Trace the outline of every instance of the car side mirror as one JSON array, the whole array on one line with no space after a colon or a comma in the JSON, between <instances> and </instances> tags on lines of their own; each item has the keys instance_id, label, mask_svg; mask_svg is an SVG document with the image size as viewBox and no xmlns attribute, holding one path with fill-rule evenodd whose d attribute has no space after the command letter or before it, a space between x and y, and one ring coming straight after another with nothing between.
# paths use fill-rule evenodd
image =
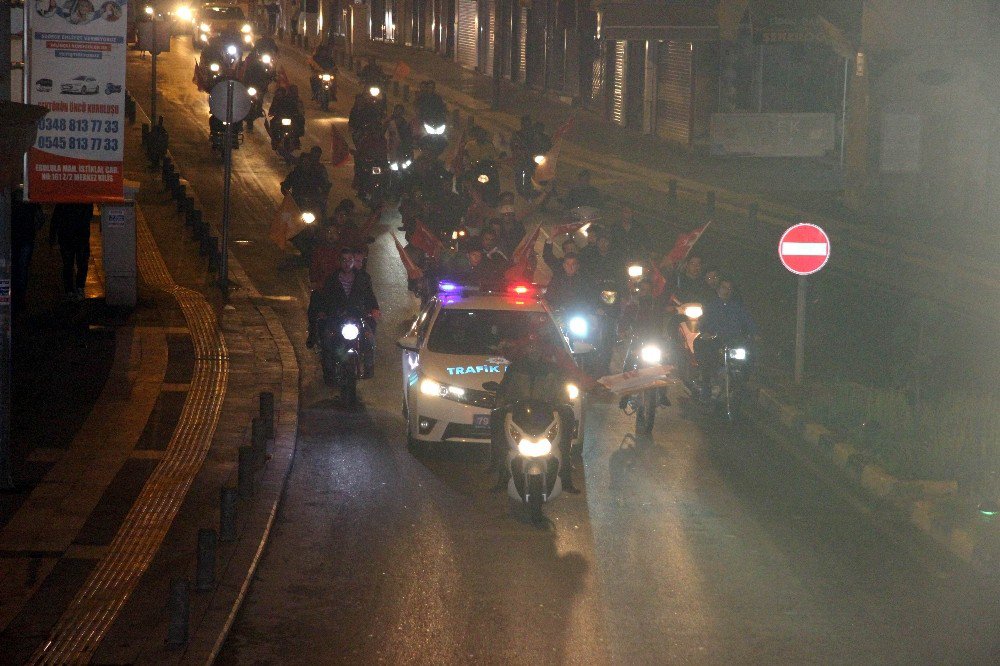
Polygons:
<instances>
[{"instance_id":1,"label":"car side mirror","mask_svg":"<svg viewBox=\"0 0 1000 666\"><path fill-rule=\"evenodd\" d=\"M492 393L496 393L499 391L500 385L497 381L488 381L482 384L482 388L487 391Z\"/></svg>"},{"instance_id":2,"label":"car side mirror","mask_svg":"<svg viewBox=\"0 0 1000 666\"><path fill-rule=\"evenodd\" d=\"M415 352L418 351L418 346L419 342L416 335L407 335L397 339L397 346L402 349Z\"/></svg>"}]
</instances>

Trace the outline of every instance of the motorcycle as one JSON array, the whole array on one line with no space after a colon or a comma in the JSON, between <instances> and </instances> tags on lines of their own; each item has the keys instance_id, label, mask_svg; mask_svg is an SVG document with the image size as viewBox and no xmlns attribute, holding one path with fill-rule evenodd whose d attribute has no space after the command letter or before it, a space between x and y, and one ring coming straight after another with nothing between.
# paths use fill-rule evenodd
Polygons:
<instances>
[{"instance_id":1,"label":"motorcycle","mask_svg":"<svg viewBox=\"0 0 1000 666\"><path fill-rule=\"evenodd\" d=\"M388 164L383 161L362 167L358 175L357 194L360 200L373 211L379 207L386 197L390 184L390 172Z\"/></svg>"},{"instance_id":2,"label":"motorcycle","mask_svg":"<svg viewBox=\"0 0 1000 666\"><path fill-rule=\"evenodd\" d=\"M319 349L324 380L328 386L340 388L342 398L349 404L357 403L357 384L359 380L371 378L374 374L374 363L375 343L369 318L345 311L341 311L330 316L323 317L320 323L320 342Z\"/></svg>"},{"instance_id":3,"label":"motorcycle","mask_svg":"<svg viewBox=\"0 0 1000 666\"><path fill-rule=\"evenodd\" d=\"M563 409L551 403L532 400L521 400L506 407L492 412L491 419L500 419L501 426L495 430L503 437L507 445L507 458L506 463L511 475L507 489L510 497L528 508L532 521L539 524L543 518L542 505L555 499L562 491L560 471L563 464L560 444L563 438L571 437L575 426L573 414L569 409ZM485 390L495 394L499 387L498 382L487 382L482 385Z\"/></svg>"},{"instance_id":4,"label":"motorcycle","mask_svg":"<svg viewBox=\"0 0 1000 666\"><path fill-rule=\"evenodd\" d=\"M576 349L581 342L588 344L588 353L580 357L580 364L583 370L593 376L601 376L607 373L610 350L605 346L606 336L606 330L604 317L596 308L586 307L576 307L565 311L555 312L554 316L564 334L571 344L571 348Z\"/></svg>"},{"instance_id":5,"label":"motorcycle","mask_svg":"<svg viewBox=\"0 0 1000 666\"><path fill-rule=\"evenodd\" d=\"M408 153L404 153L403 155L389 162L389 181L387 185L387 191L392 199L397 199L411 187L411 168L413 164L412 154Z\"/></svg>"},{"instance_id":6,"label":"motorcycle","mask_svg":"<svg viewBox=\"0 0 1000 666\"><path fill-rule=\"evenodd\" d=\"M318 85L316 91L316 98L321 110L325 112L329 111L329 103L336 100L335 85L335 76L331 73L326 71L317 73Z\"/></svg>"},{"instance_id":7,"label":"motorcycle","mask_svg":"<svg viewBox=\"0 0 1000 666\"><path fill-rule=\"evenodd\" d=\"M713 376L710 396L730 423L737 421L748 396L748 387L752 356L750 352L749 340L745 339L723 341L717 353L721 354L722 362L718 370ZM706 336L711 340L715 336Z\"/></svg>"},{"instance_id":8,"label":"motorcycle","mask_svg":"<svg viewBox=\"0 0 1000 666\"><path fill-rule=\"evenodd\" d=\"M294 151L300 147L300 143L299 139L296 135L293 119L289 117L274 118L267 127L272 139L272 146L285 161L290 166L294 160Z\"/></svg>"},{"instance_id":9,"label":"motorcycle","mask_svg":"<svg viewBox=\"0 0 1000 666\"><path fill-rule=\"evenodd\" d=\"M665 345L657 336L636 331L632 336L625 355L623 373L663 365ZM634 394L627 395L621 398L619 407L627 416L636 415L636 435L648 436L652 433L661 391L661 387L653 387Z\"/></svg>"},{"instance_id":10,"label":"motorcycle","mask_svg":"<svg viewBox=\"0 0 1000 666\"><path fill-rule=\"evenodd\" d=\"M252 132L254 129L254 122L259 118L264 117L263 102L263 95L265 91L259 91L255 86L247 86L247 92L250 98L251 104L250 108L244 120L246 124L247 130Z\"/></svg>"},{"instance_id":11,"label":"motorcycle","mask_svg":"<svg viewBox=\"0 0 1000 666\"><path fill-rule=\"evenodd\" d=\"M209 117L210 143L212 150L220 154L224 153L225 145L226 123L213 115ZM244 139L242 120L233 124L231 132L231 146L233 150L238 150Z\"/></svg>"},{"instance_id":12,"label":"motorcycle","mask_svg":"<svg viewBox=\"0 0 1000 666\"><path fill-rule=\"evenodd\" d=\"M446 134L447 130L447 122L445 117L424 118L421 123L422 133L419 142L421 149L435 156L439 156L447 149L448 139Z\"/></svg>"},{"instance_id":13,"label":"motorcycle","mask_svg":"<svg viewBox=\"0 0 1000 666\"><path fill-rule=\"evenodd\" d=\"M500 190L500 182L498 165L492 160L481 160L474 163L469 169L468 176L472 185L478 189L481 194L484 201L491 206L495 206L499 200Z\"/></svg>"}]
</instances>

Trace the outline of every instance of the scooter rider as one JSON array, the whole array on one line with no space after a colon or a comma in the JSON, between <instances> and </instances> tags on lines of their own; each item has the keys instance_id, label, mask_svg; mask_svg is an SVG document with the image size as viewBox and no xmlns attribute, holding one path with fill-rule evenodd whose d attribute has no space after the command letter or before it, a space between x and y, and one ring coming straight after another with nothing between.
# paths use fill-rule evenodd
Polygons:
<instances>
[{"instance_id":1,"label":"scooter rider","mask_svg":"<svg viewBox=\"0 0 1000 666\"><path fill-rule=\"evenodd\" d=\"M380 318L381 314L369 274L355 266L354 248L344 246L341 251L340 269L329 277L322 288L312 292L308 309L308 334L306 344L311 349L316 343L319 320L323 317L345 310L369 317L376 323ZM370 334L374 334L374 329L369 327Z\"/></svg>"},{"instance_id":2,"label":"scooter rider","mask_svg":"<svg viewBox=\"0 0 1000 666\"><path fill-rule=\"evenodd\" d=\"M294 138L299 139L304 135L305 117L304 107L298 96L298 88L292 84L288 89L278 88L275 93L268 111L272 138L272 148L277 148L277 128L275 120L286 117L291 119Z\"/></svg>"},{"instance_id":3,"label":"scooter rider","mask_svg":"<svg viewBox=\"0 0 1000 666\"><path fill-rule=\"evenodd\" d=\"M432 80L424 80L420 86L420 90L416 96L414 102L418 122L435 124L447 118L447 108L443 99L436 91L436 83Z\"/></svg>"},{"instance_id":4,"label":"scooter rider","mask_svg":"<svg viewBox=\"0 0 1000 666\"><path fill-rule=\"evenodd\" d=\"M712 377L720 365L719 352L726 344L757 337L758 331L756 323L743 302L734 296L734 284L731 279L721 278L719 284L717 297L706 304L700 324L700 334L694 343L695 354L701 371L701 395L703 399L710 397Z\"/></svg>"},{"instance_id":5,"label":"scooter rider","mask_svg":"<svg viewBox=\"0 0 1000 666\"><path fill-rule=\"evenodd\" d=\"M331 101L336 101L337 97L337 67L334 57L332 45L328 42L324 42L319 44L309 60L309 64L312 71L310 82L312 99L316 101L320 88L320 81L319 76L323 73L329 73L335 75L331 82L330 95Z\"/></svg>"},{"instance_id":6,"label":"scooter rider","mask_svg":"<svg viewBox=\"0 0 1000 666\"><path fill-rule=\"evenodd\" d=\"M580 370L566 351L543 334L535 332L520 340L507 341L501 345L504 354L510 361L497 392L495 406L491 416L491 461L499 472L498 481L492 490L500 491L506 488L510 475L506 462L506 437L503 431L504 413L507 407L520 400L532 399L550 403L554 396L565 395L567 383L572 382L583 392L595 388L596 382ZM572 480L571 445L573 427L567 428L559 444L562 461L560 472L563 491L575 494L579 492ZM564 422L573 425L575 420L571 408L567 405L555 405Z\"/></svg>"},{"instance_id":7,"label":"scooter rider","mask_svg":"<svg viewBox=\"0 0 1000 666\"><path fill-rule=\"evenodd\" d=\"M384 109L377 99L371 95L367 89L357 93L349 116L348 127L356 144L364 133L375 130L381 131L382 123L384 116Z\"/></svg>"},{"instance_id":8,"label":"scooter rider","mask_svg":"<svg viewBox=\"0 0 1000 666\"><path fill-rule=\"evenodd\" d=\"M314 146L308 153L304 154L291 172L281 184L281 194L290 194L301 210L312 210L321 221L325 218L326 204L331 185L326 169L321 163L322 149L318 146Z\"/></svg>"}]
</instances>

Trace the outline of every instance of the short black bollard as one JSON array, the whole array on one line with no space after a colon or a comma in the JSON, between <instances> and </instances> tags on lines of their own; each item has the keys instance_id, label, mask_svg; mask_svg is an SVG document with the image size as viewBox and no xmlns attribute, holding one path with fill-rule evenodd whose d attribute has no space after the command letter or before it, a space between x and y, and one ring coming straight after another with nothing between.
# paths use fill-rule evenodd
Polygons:
<instances>
[{"instance_id":1,"label":"short black bollard","mask_svg":"<svg viewBox=\"0 0 1000 666\"><path fill-rule=\"evenodd\" d=\"M216 551L217 545L217 535L214 529L206 528L200 528L198 532L196 576L196 590L200 592L210 591L215 585Z\"/></svg>"},{"instance_id":2,"label":"short black bollard","mask_svg":"<svg viewBox=\"0 0 1000 666\"><path fill-rule=\"evenodd\" d=\"M716 211L716 192L713 190L711 190L706 193L706 208L708 216L714 216Z\"/></svg>"},{"instance_id":3,"label":"short black bollard","mask_svg":"<svg viewBox=\"0 0 1000 666\"><path fill-rule=\"evenodd\" d=\"M179 648L185 645L188 639L189 613L189 582L185 579L176 578L171 580L169 591L168 606L168 612L169 622L166 640L167 648Z\"/></svg>"},{"instance_id":4,"label":"short black bollard","mask_svg":"<svg viewBox=\"0 0 1000 666\"><path fill-rule=\"evenodd\" d=\"M251 439L256 458L257 467L263 467L267 453L267 441L265 423L258 417L253 417L251 424Z\"/></svg>"},{"instance_id":5,"label":"short black bollard","mask_svg":"<svg viewBox=\"0 0 1000 666\"><path fill-rule=\"evenodd\" d=\"M218 272L221 258L217 252L209 252L208 257L208 265L207 267L209 272L214 273Z\"/></svg>"},{"instance_id":6,"label":"short black bollard","mask_svg":"<svg viewBox=\"0 0 1000 666\"><path fill-rule=\"evenodd\" d=\"M231 542L236 540L237 496L237 489L229 486L224 486L220 488L220 514L219 541L226 543Z\"/></svg>"},{"instance_id":7,"label":"short black bollard","mask_svg":"<svg viewBox=\"0 0 1000 666\"><path fill-rule=\"evenodd\" d=\"M678 198L678 188L676 179L669 179L668 184L668 197L670 205L676 205Z\"/></svg>"},{"instance_id":8,"label":"short black bollard","mask_svg":"<svg viewBox=\"0 0 1000 666\"><path fill-rule=\"evenodd\" d=\"M274 393L270 391L263 391L259 393L259 416L265 426L265 434L268 439L273 439L275 436L274 422L275 408L275 402Z\"/></svg>"},{"instance_id":9,"label":"short black bollard","mask_svg":"<svg viewBox=\"0 0 1000 666\"><path fill-rule=\"evenodd\" d=\"M136 114L137 112L135 99L128 93L125 98L125 115L130 124L134 124L136 120Z\"/></svg>"},{"instance_id":10,"label":"short black bollard","mask_svg":"<svg viewBox=\"0 0 1000 666\"><path fill-rule=\"evenodd\" d=\"M170 157L165 156L161 162L161 178L165 180L169 174L174 172L174 165Z\"/></svg>"},{"instance_id":11,"label":"short black bollard","mask_svg":"<svg viewBox=\"0 0 1000 666\"><path fill-rule=\"evenodd\" d=\"M238 494L243 499L249 499L253 493L254 460L255 456L253 448L249 446L242 446L239 448L238 461Z\"/></svg>"}]
</instances>

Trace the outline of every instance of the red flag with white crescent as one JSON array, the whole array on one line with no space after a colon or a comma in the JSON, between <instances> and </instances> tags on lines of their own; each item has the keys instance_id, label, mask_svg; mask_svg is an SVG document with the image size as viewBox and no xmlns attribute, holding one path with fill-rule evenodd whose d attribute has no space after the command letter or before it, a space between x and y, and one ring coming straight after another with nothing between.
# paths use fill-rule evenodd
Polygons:
<instances>
[{"instance_id":1,"label":"red flag with white crescent","mask_svg":"<svg viewBox=\"0 0 1000 666\"><path fill-rule=\"evenodd\" d=\"M673 266L676 266L686 259L688 255L701 236L711 223L711 219L706 224L687 233L682 234L678 237L674 246L668 254L665 260Z\"/></svg>"},{"instance_id":2,"label":"red flag with white crescent","mask_svg":"<svg viewBox=\"0 0 1000 666\"><path fill-rule=\"evenodd\" d=\"M424 274L422 270L416 264L399 241L393 232L392 236L398 252L407 274L407 279L412 280L422 278Z\"/></svg>"},{"instance_id":3,"label":"red flag with white crescent","mask_svg":"<svg viewBox=\"0 0 1000 666\"><path fill-rule=\"evenodd\" d=\"M413 233L410 238L410 243L423 251L432 258L436 258L443 248L443 244L419 219L415 224Z\"/></svg>"}]
</instances>

